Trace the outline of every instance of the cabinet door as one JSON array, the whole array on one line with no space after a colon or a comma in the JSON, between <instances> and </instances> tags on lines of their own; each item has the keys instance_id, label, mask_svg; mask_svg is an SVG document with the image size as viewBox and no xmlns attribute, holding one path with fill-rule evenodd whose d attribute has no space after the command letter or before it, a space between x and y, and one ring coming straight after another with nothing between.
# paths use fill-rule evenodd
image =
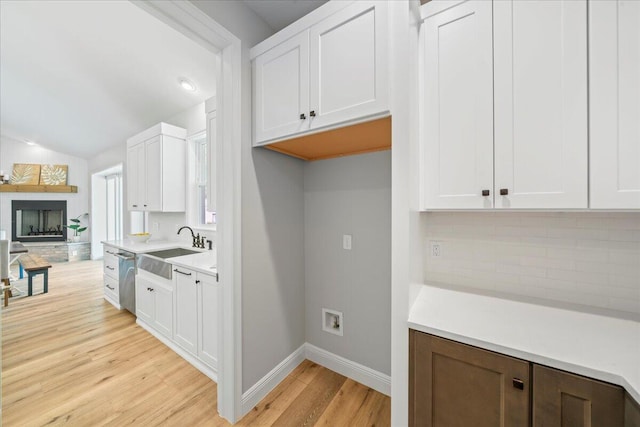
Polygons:
<instances>
[{"instance_id":1,"label":"cabinet door","mask_svg":"<svg viewBox=\"0 0 640 427\"><path fill-rule=\"evenodd\" d=\"M162 136L157 136L145 142L145 162L146 174L143 180L145 182L144 199L144 210L151 211L162 211L162 181L163 177L162 172Z\"/></svg>"},{"instance_id":2,"label":"cabinet door","mask_svg":"<svg viewBox=\"0 0 640 427\"><path fill-rule=\"evenodd\" d=\"M154 296L150 289L153 288L153 284L145 278L137 275L135 280L136 300L136 316L142 320L153 327L155 306Z\"/></svg>"},{"instance_id":3,"label":"cabinet door","mask_svg":"<svg viewBox=\"0 0 640 427\"><path fill-rule=\"evenodd\" d=\"M521 427L529 424L529 366L528 362L436 337L412 330L410 334L410 402L409 406L410 426L421 427Z\"/></svg>"},{"instance_id":4,"label":"cabinet door","mask_svg":"<svg viewBox=\"0 0 640 427\"><path fill-rule=\"evenodd\" d=\"M143 210L144 185L145 175L145 148L143 143L131 147L127 151L127 199L128 201L127 205L129 210Z\"/></svg>"},{"instance_id":5,"label":"cabinet door","mask_svg":"<svg viewBox=\"0 0 640 427\"><path fill-rule=\"evenodd\" d=\"M200 330L198 355L201 360L212 368L217 369L217 361L218 347L217 340L218 336L217 332L218 322L218 296L219 288L215 278L204 274L199 274L200 286L199 307L198 311L200 319L199 320Z\"/></svg>"},{"instance_id":6,"label":"cabinet door","mask_svg":"<svg viewBox=\"0 0 640 427\"><path fill-rule=\"evenodd\" d=\"M493 63L492 40L492 2L477 0L463 3L427 18L422 26L423 58L421 125L423 209L453 208L493 208Z\"/></svg>"},{"instance_id":7,"label":"cabinet door","mask_svg":"<svg viewBox=\"0 0 640 427\"><path fill-rule=\"evenodd\" d=\"M629 209L640 209L640 115L640 2L633 0L594 0L589 2L589 41L590 137L590 176L591 192L590 207L604 209L614 208Z\"/></svg>"},{"instance_id":8,"label":"cabinet door","mask_svg":"<svg viewBox=\"0 0 640 427\"><path fill-rule=\"evenodd\" d=\"M594 426L623 427L624 419L624 390L620 387L545 367L534 365L533 374L533 427L557 426L588 427Z\"/></svg>"},{"instance_id":9,"label":"cabinet door","mask_svg":"<svg viewBox=\"0 0 640 427\"><path fill-rule=\"evenodd\" d=\"M259 143L283 137L308 129L309 123L309 49L308 30L299 34L259 56L254 60L254 143Z\"/></svg>"},{"instance_id":10,"label":"cabinet door","mask_svg":"<svg viewBox=\"0 0 640 427\"><path fill-rule=\"evenodd\" d=\"M587 102L587 19L586 0L530 1L505 0L493 2L494 12L495 179L495 207L503 208L586 208L588 179Z\"/></svg>"},{"instance_id":11,"label":"cabinet door","mask_svg":"<svg viewBox=\"0 0 640 427\"><path fill-rule=\"evenodd\" d=\"M154 324L157 330L170 338L173 338L173 291L162 286L155 285L151 287L153 290L152 292L155 298Z\"/></svg>"},{"instance_id":12,"label":"cabinet door","mask_svg":"<svg viewBox=\"0 0 640 427\"><path fill-rule=\"evenodd\" d=\"M176 268L174 271L174 291L176 295L175 330L175 341L185 349L193 354L197 354L198 320L198 315L197 286L195 273L183 268Z\"/></svg>"},{"instance_id":13,"label":"cabinet door","mask_svg":"<svg viewBox=\"0 0 640 427\"><path fill-rule=\"evenodd\" d=\"M388 111L387 53L387 27L386 6L384 2L358 1L310 28L310 109L316 117L311 117L310 128L315 129L355 119L359 119Z\"/></svg>"}]
</instances>

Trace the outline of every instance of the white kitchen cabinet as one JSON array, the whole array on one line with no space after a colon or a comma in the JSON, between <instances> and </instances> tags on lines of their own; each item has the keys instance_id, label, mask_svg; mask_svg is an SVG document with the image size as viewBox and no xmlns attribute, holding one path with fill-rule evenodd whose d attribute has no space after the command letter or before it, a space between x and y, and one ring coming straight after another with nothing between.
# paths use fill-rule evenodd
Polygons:
<instances>
[{"instance_id":1,"label":"white kitchen cabinet","mask_svg":"<svg viewBox=\"0 0 640 427\"><path fill-rule=\"evenodd\" d=\"M495 208L588 208L588 133L587 110L587 0L529 1L505 0L493 2L494 18L494 42L495 204Z\"/></svg>"},{"instance_id":2,"label":"white kitchen cabinet","mask_svg":"<svg viewBox=\"0 0 640 427\"><path fill-rule=\"evenodd\" d=\"M198 273L199 287L198 304L198 323L199 327L198 344L198 358L214 369L217 369L218 341L218 314L219 284L214 276Z\"/></svg>"},{"instance_id":3,"label":"white kitchen cabinet","mask_svg":"<svg viewBox=\"0 0 640 427\"><path fill-rule=\"evenodd\" d=\"M421 118L423 137L422 151L424 194L423 206L430 209L450 208L455 209L473 208L477 209L493 207L493 63L492 36L492 3L481 0L472 0L427 17L424 22L421 35L423 47L423 98ZM481 190L486 190L484 197Z\"/></svg>"},{"instance_id":4,"label":"white kitchen cabinet","mask_svg":"<svg viewBox=\"0 0 640 427\"><path fill-rule=\"evenodd\" d=\"M119 266L118 257L114 254L118 253L118 249L112 246L104 245L103 266L104 298L107 301L119 309L121 309L119 302Z\"/></svg>"},{"instance_id":5,"label":"white kitchen cabinet","mask_svg":"<svg viewBox=\"0 0 640 427\"><path fill-rule=\"evenodd\" d=\"M295 34L285 41L267 48L263 45L253 62L254 118L254 145L259 145L360 121L381 117L388 114L387 37L386 2L356 1Z\"/></svg>"},{"instance_id":6,"label":"white kitchen cabinet","mask_svg":"<svg viewBox=\"0 0 640 427\"><path fill-rule=\"evenodd\" d=\"M198 292L197 281L195 272L179 267L174 267L175 308L175 341L186 350L193 354L197 354L198 324Z\"/></svg>"},{"instance_id":7,"label":"white kitchen cabinet","mask_svg":"<svg viewBox=\"0 0 640 427\"><path fill-rule=\"evenodd\" d=\"M175 331L174 340L184 349L212 368L217 368L217 318L218 284L214 276L201 273L181 267L174 267L175 311Z\"/></svg>"},{"instance_id":8,"label":"white kitchen cabinet","mask_svg":"<svg viewBox=\"0 0 640 427\"><path fill-rule=\"evenodd\" d=\"M145 176L146 172L145 155L145 147L143 143L137 145L127 149L127 197L128 201L127 205L129 210L143 210L144 206L144 197L146 181Z\"/></svg>"},{"instance_id":9,"label":"white kitchen cabinet","mask_svg":"<svg viewBox=\"0 0 640 427\"><path fill-rule=\"evenodd\" d=\"M640 114L640 2L620 0L591 0L589 4L589 60L590 122L590 207L600 209L640 209Z\"/></svg>"},{"instance_id":10,"label":"white kitchen cabinet","mask_svg":"<svg viewBox=\"0 0 640 427\"><path fill-rule=\"evenodd\" d=\"M436 2L427 3L423 8L425 19L422 30L422 95L421 116L423 209L482 209L486 208L553 209L588 208L587 69L587 18L585 0L525 1L504 0L495 2L469 1L444 9ZM544 22L544 31L540 31L540 22Z\"/></svg>"},{"instance_id":11,"label":"white kitchen cabinet","mask_svg":"<svg viewBox=\"0 0 640 427\"><path fill-rule=\"evenodd\" d=\"M181 212L185 211L186 177L186 130L165 123L161 123L127 140L127 174L128 206L129 210L161 212Z\"/></svg>"},{"instance_id":12,"label":"white kitchen cabinet","mask_svg":"<svg viewBox=\"0 0 640 427\"><path fill-rule=\"evenodd\" d=\"M308 31L304 31L261 55L256 58L253 64L255 112L254 119L255 141L260 142L278 139L307 130L309 126L309 36Z\"/></svg>"},{"instance_id":13,"label":"white kitchen cabinet","mask_svg":"<svg viewBox=\"0 0 640 427\"><path fill-rule=\"evenodd\" d=\"M161 283L161 281L139 273L136 277L136 315L139 321L144 321L145 324L169 338L173 339L173 291L170 280L166 280L167 283Z\"/></svg>"}]
</instances>

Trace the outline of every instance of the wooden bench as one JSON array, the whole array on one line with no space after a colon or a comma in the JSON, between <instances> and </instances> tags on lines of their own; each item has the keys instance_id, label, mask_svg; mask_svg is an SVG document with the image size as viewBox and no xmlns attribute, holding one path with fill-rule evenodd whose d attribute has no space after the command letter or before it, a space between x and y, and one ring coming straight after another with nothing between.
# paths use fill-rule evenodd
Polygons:
<instances>
[{"instance_id":1,"label":"wooden bench","mask_svg":"<svg viewBox=\"0 0 640 427\"><path fill-rule=\"evenodd\" d=\"M34 254L26 254L20 257L19 262L24 270L28 275L28 296L32 296L33 292L33 277L39 274L43 274L44 293L48 293L48 269L51 268L51 264L39 256Z\"/></svg>"}]
</instances>

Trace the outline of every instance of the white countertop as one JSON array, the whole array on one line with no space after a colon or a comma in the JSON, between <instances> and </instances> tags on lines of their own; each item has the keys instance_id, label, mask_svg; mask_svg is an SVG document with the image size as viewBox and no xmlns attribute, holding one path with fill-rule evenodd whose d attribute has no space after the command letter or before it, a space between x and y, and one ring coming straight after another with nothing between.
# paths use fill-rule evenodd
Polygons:
<instances>
[{"instance_id":1,"label":"white countertop","mask_svg":"<svg viewBox=\"0 0 640 427\"><path fill-rule=\"evenodd\" d=\"M410 311L408 324L410 328L555 368L620 385L638 402L640 402L640 322L622 319L475 294L433 286L425 285L421 289L416 301Z\"/></svg>"},{"instance_id":2,"label":"white countertop","mask_svg":"<svg viewBox=\"0 0 640 427\"><path fill-rule=\"evenodd\" d=\"M100 243L138 254L179 247L201 251L200 253L164 259L165 261L173 265L180 266L208 274L217 274L217 252L214 247L214 250L197 249L179 242L163 241L149 241L145 243L134 243L126 239L120 240L103 241Z\"/></svg>"}]
</instances>

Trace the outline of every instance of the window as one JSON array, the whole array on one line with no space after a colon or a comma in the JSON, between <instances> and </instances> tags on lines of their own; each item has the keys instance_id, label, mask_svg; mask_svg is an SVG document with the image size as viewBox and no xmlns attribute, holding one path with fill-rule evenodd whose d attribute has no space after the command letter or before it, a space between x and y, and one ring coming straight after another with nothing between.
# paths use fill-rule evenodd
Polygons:
<instances>
[{"instance_id":1,"label":"window","mask_svg":"<svg viewBox=\"0 0 640 427\"><path fill-rule=\"evenodd\" d=\"M216 223L216 216L215 212L209 211L207 203L207 186L208 166L207 143L206 133L197 135L193 140L195 156L195 183L196 187L197 213L197 226L201 226L210 227Z\"/></svg>"},{"instance_id":2,"label":"window","mask_svg":"<svg viewBox=\"0 0 640 427\"><path fill-rule=\"evenodd\" d=\"M106 227L106 240L122 240L122 206L121 202L122 198L122 180L120 174L113 174L105 177L106 183L106 218L107 222Z\"/></svg>"}]
</instances>

